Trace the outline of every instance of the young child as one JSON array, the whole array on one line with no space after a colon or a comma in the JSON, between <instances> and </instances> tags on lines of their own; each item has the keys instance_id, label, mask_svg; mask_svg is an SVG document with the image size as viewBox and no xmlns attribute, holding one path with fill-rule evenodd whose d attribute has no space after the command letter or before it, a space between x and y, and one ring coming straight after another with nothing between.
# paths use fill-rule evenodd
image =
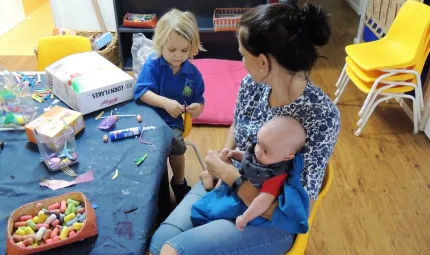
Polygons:
<instances>
[{"instance_id":1,"label":"young child","mask_svg":"<svg viewBox=\"0 0 430 255\"><path fill-rule=\"evenodd\" d=\"M134 98L137 103L143 102L153 108L172 130L173 134L171 149L169 156L169 162L173 172L173 177L170 183L178 204L190 189L184 177L185 157L186 146L182 137L184 127L181 115L186 111L190 113L193 118L199 116L203 110L204 102L204 83L201 74L195 66L189 62L200 50L204 50L201 45L197 23L193 14L189 12L183 12L176 9L172 9L160 18L156 26L153 41L155 54L149 57L143 66L136 83Z\"/></svg>"},{"instance_id":2,"label":"young child","mask_svg":"<svg viewBox=\"0 0 430 255\"><path fill-rule=\"evenodd\" d=\"M219 156L226 161L233 159L241 162L239 171L247 180L260 189L261 193L255 198L245 212L236 218L236 227L241 230L252 220L266 211L279 195L287 178L287 173L292 166L291 165L296 153L304 146L306 135L304 130L300 123L292 117L278 116L265 123L257 133L257 143L248 147L247 151L243 151L223 149ZM212 177L205 176L209 179Z\"/></svg>"}]
</instances>

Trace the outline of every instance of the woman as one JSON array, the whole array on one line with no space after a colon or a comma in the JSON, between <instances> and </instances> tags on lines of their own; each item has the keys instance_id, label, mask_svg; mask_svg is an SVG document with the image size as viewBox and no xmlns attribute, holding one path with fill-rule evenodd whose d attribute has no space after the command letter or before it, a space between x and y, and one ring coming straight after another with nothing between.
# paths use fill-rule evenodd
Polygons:
<instances>
[{"instance_id":1,"label":"woman","mask_svg":"<svg viewBox=\"0 0 430 255\"><path fill-rule=\"evenodd\" d=\"M340 126L339 112L327 95L307 79L308 75L318 57L315 47L327 44L330 34L330 28L327 21L328 14L318 7L306 3L303 9L286 4L274 4L270 5L262 5L252 9L242 16L238 34L240 52L243 56L243 63L249 74L243 79L238 95L234 118L234 123L231 127L224 148L244 150L250 143L255 142L257 132L264 122L277 115L293 116L305 127L307 137L304 151L305 165L302 175L302 182L312 202L318 197L327 164L336 142ZM237 229L234 222L226 220L219 220L194 228L190 219L190 207L206 193L200 183L195 186L154 234L149 249L152 254L249 254L283 254L291 248L295 235L276 227L248 226L242 231ZM213 176L221 179L233 189L245 204L249 205L259 193L258 189L248 182L241 182L240 174L234 166L221 160L218 151L209 151L206 162L209 173ZM262 216L270 220L273 212L278 205L274 203Z\"/></svg>"}]
</instances>

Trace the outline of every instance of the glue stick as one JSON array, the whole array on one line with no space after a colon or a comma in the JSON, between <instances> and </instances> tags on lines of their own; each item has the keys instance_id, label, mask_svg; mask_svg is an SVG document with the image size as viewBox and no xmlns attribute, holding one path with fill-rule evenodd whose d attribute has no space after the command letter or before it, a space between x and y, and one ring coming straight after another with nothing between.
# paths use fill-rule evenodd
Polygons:
<instances>
[{"instance_id":1,"label":"glue stick","mask_svg":"<svg viewBox=\"0 0 430 255\"><path fill-rule=\"evenodd\" d=\"M112 141L129 137L132 137L140 134L141 132L141 127L136 127L132 128L113 131L109 133L110 139Z\"/></svg>"}]
</instances>

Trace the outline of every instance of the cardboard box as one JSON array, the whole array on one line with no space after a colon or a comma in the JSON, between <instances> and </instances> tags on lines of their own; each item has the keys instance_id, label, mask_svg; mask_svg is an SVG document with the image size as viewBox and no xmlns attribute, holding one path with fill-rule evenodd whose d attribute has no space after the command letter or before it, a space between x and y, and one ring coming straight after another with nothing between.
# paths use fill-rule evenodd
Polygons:
<instances>
[{"instance_id":1,"label":"cardboard box","mask_svg":"<svg viewBox=\"0 0 430 255\"><path fill-rule=\"evenodd\" d=\"M40 135L50 138L56 137L62 130L62 126L58 125L59 121L64 121L69 126L73 127L75 135L85 128L83 114L75 111L58 106L55 106L28 124L24 127L29 141L36 144L36 138L34 134L34 129L43 126L48 128L38 129Z\"/></svg>"},{"instance_id":2,"label":"cardboard box","mask_svg":"<svg viewBox=\"0 0 430 255\"><path fill-rule=\"evenodd\" d=\"M55 96L56 96L71 108L83 114L87 114L128 100L132 99L135 83L134 78L95 52L87 52L72 55L64 58L46 68L46 80L48 88L52 89Z\"/></svg>"}]
</instances>

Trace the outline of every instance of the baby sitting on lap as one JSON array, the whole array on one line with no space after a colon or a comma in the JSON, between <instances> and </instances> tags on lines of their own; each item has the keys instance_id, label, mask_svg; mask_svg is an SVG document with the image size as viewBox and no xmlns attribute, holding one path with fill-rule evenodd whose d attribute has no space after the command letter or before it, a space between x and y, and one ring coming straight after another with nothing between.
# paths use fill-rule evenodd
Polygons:
<instances>
[{"instance_id":1,"label":"baby sitting on lap","mask_svg":"<svg viewBox=\"0 0 430 255\"><path fill-rule=\"evenodd\" d=\"M288 172L292 166L292 162L297 152L299 152L304 145L306 136L305 131L299 122L291 117L281 116L277 116L265 123L258 132L257 137L257 143L252 145L245 151L223 149L220 155L221 158L226 161L233 159L241 162L239 172L251 183L260 189L260 193L252 202L245 212L236 218L236 227L241 230L251 221L265 212L271 205L282 191L283 186L287 178ZM205 171L202 178L206 188L210 188L210 182L213 186L213 178Z\"/></svg>"}]
</instances>

